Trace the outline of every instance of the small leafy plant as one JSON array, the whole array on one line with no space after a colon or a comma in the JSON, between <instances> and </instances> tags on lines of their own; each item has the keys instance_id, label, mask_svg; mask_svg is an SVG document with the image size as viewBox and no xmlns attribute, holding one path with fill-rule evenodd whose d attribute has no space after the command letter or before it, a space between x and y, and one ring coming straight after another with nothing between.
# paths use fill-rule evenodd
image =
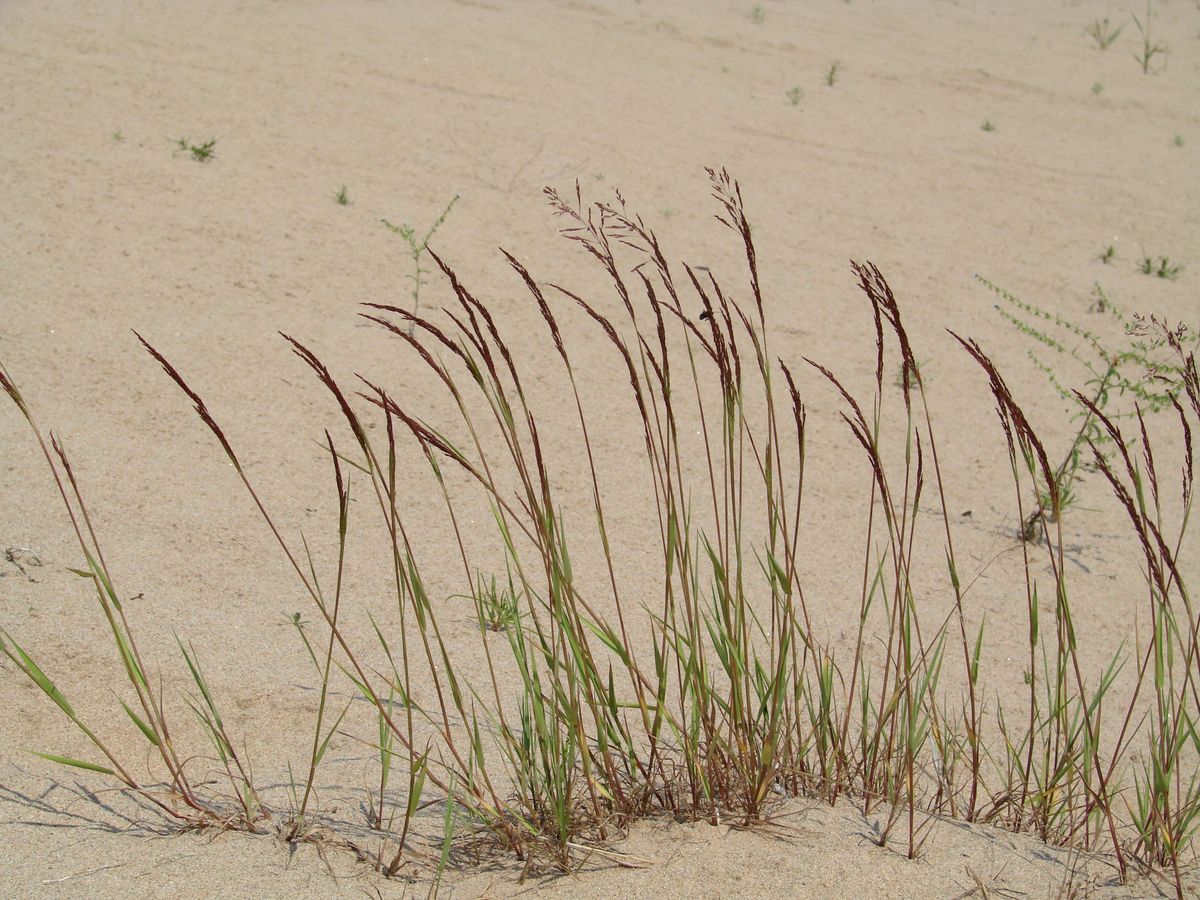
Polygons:
<instances>
[{"instance_id":1,"label":"small leafy plant","mask_svg":"<svg viewBox=\"0 0 1200 900\"><path fill-rule=\"evenodd\" d=\"M492 632L504 632L518 625L520 620L520 608L519 603L520 589L515 586L510 575L506 584L499 585L494 575L487 581L482 574L477 574L476 588L474 598L477 616L481 629Z\"/></svg>"},{"instance_id":2,"label":"small leafy plant","mask_svg":"<svg viewBox=\"0 0 1200 900\"><path fill-rule=\"evenodd\" d=\"M990 119L986 119L981 125L981 130L987 132L991 132L995 130L995 126Z\"/></svg>"},{"instance_id":3,"label":"small leafy plant","mask_svg":"<svg viewBox=\"0 0 1200 900\"><path fill-rule=\"evenodd\" d=\"M347 186L343 184L334 194L335 201L342 206L346 206L350 203Z\"/></svg>"},{"instance_id":4,"label":"small leafy plant","mask_svg":"<svg viewBox=\"0 0 1200 900\"><path fill-rule=\"evenodd\" d=\"M785 93L793 107L799 105L805 94L804 90L798 86L794 86Z\"/></svg>"},{"instance_id":5,"label":"small leafy plant","mask_svg":"<svg viewBox=\"0 0 1200 900\"><path fill-rule=\"evenodd\" d=\"M1100 261L1106 265L1111 263L1114 258L1115 260L1116 253L1115 246L1110 243L1099 256Z\"/></svg>"},{"instance_id":6,"label":"small leafy plant","mask_svg":"<svg viewBox=\"0 0 1200 900\"><path fill-rule=\"evenodd\" d=\"M199 144L193 144L186 138L180 138L172 141L177 147L175 153L188 153L197 162L206 162L215 157L215 146L217 142L215 138Z\"/></svg>"},{"instance_id":7,"label":"small leafy plant","mask_svg":"<svg viewBox=\"0 0 1200 900\"><path fill-rule=\"evenodd\" d=\"M1162 279L1175 280L1184 271L1185 265L1173 262L1166 256L1152 257L1144 254L1138 265L1139 271L1147 275L1152 275Z\"/></svg>"},{"instance_id":8,"label":"small leafy plant","mask_svg":"<svg viewBox=\"0 0 1200 900\"><path fill-rule=\"evenodd\" d=\"M1152 5L1151 0L1147 0L1146 12L1144 21L1135 14L1131 13L1131 17L1139 31L1142 45L1140 51L1134 54L1135 59L1141 67L1144 74L1150 74L1154 58L1158 55L1164 55L1168 52L1166 43L1153 40L1151 33Z\"/></svg>"},{"instance_id":9,"label":"small leafy plant","mask_svg":"<svg viewBox=\"0 0 1200 900\"><path fill-rule=\"evenodd\" d=\"M1037 541L1043 518L1077 505L1076 481L1088 464L1085 454L1090 449L1099 454L1112 449L1113 437L1101 423L1160 412L1170 408L1183 382L1183 371L1163 352L1168 342L1163 334L1148 340L1140 318L1127 319L1097 282L1091 312L1107 314L1124 330L1129 339L1124 346L1112 347L1103 343L1099 334L1018 298L977 274L976 279L1005 302L994 307L1014 328L1062 360L1070 359L1085 368L1084 394L1068 388L1061 372L1031 349L1028 355L1072 411L1071 422L1079 424L1058 465L1051 470L1045 486L1038 488L1034 510L1023 520L1021 534L1024 541ZM1110 406L1117 397L1131 397L1136 408L1111 410ZM1196 345L1198 336L1183 329L1178 337L1186 344Z\"/></svg>"},{"instance_id":10,"label":"small leafy plant","mask_svg":"<svg viewBox=\"0 0 1200 900\"><path fill-rule=\"evenodd\" d=\"M1088 35L1092 36L1100 50L1106 50L1120 35L1126 25L1122 24L1114 29L1107 18L1095 20L1086 30Z\"/></svg>"},{"instance_id":11,"label":"small leafy plant","mask_svg":"<svg viewBox=\"0 0 1200 900\"><path fill-rule=\"evenodd\" d=\"M751 22L755 24L762 24L765 22L766 14L764 7L760 5L756 5L751 9L750 16Z\"/></svg>"},{"instance_id":12,"label":"small leafy plant","mask_svg":"<svg viewBox=\"0 0 1200 900\"><path fill-rule=\"evenodd\" d=\"M837 80L840 67L840 62L834 61L830 66L825 75L825 82L827 86L832 87L834 86Z\"/></svg>"},{"instance_id":13,"label":"small leafy plant","mask_svg":"<svg viewBox=\"0 0 1200 900\"><path fill-rule=\"evenodd\" d=\"M1104 85L1100 82L1096 80L1091 87L1091 91L1094 95L1098 96L1103 93L1104 89Z\"/></svg>"},{"instance_id":14,"label":"small leafy plant","mask_svg":"<svg viewBox=\"0 0 1200 900\"><path fill-rule=\"evenodd\" d=\"M411 259L411 270L407 277L412 281L411 295L413 307L412 314L418 314L420 309L420 290L424 283L425 271L422 266L422 258L428 248L428 244L449 215L450 211L460 198L456 193L437 218L419 239L415 227L406 222L400 225L396 225L385 219L381 221L392 232L400 235L408 247ZM410 322L409 335L413 333L413 326Z\"/></svg>"}]
</instances>

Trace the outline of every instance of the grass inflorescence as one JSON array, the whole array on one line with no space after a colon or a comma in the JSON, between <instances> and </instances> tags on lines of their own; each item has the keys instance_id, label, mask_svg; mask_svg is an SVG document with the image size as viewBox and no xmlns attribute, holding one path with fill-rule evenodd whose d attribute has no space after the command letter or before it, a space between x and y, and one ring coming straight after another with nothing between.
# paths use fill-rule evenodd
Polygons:
<instances>
[{"instance_id":1,"label":"grass inflorescence","mask_svg":"<svg viewBox=\"0 0 1200 900\"><path fill-rule=\"evenodd\" d=\"M427 253L447 282L453 302L439 317L399 306L368 303L361 316L393 337L442 386L442 403L364 378L344 383L299 339L283 338L328 394L344 428L323 438L336 505L334 563L321 575L306 542L289 540L203 398L157 348L142 342L220 445L252 506L261 514L310 607L291 617L317 685L307 758L292 772L286 809L266 804L196 651L181 639L178 648L195 691L186 699L223 777L223 791L192 775L200 751L177 746L167 701L146 666L58 436L45 438L24 396L2 368L0 384L26 420L60 490L124 679L122 707L166 777L149 789L72 704L27 648L3 632L3 652L86 737L97 753L88 761L46 752L47 759L103 774L183 825L268 830L294 842L315 834L321 771L335 735L356 734L375 759L365 819L378 844L354 848L386 875L401 875L423 852L412 844L417 813L434 801L446 804L434 871L439 885L457 843L486 840L535 868L570 870L648 815L751 825L768 819L783 798L849 799L881 823L875 840L915 858L938 818L990 822L1108 858L1123 877L1143 866L1170 872L1179 892L1200 811L1194 768L1200 641L1180 550L1195 489L1190 437L1200 424L1200 384L1188 332L1155 319L1131 319L1133 347L1071 399L1083 415L1065 467L1058 465L984 347L955 334L995 407L994 440L1003 449L1016 517L1039 541L1015 542L1023 561L1015 588L1028 620L1017 655L1027 689L1015 703L1002 703L981 661L994 637L968 595L972 576L957 546L926 382L891 285L872 263L852 265L873 329L872 381L860 390L819 359L797 361L835 403L861 469L865 527L857 571L844 578L856 606L848 652L830 644L802 577L809 413L799 369L775 356L754 242L738 185L724 170L708 172L719 219L745 254L745 282L736 294L706 268L671 263L653 230L620 198L600 203L546 189L564 233L608 278L614 297L607 301L543 282L506 252L513 279L543 321L543 352L528 360L505 340L506 322L414 233L414 258ZM1079 653L1061 514L1074 488L1066 473L1087 455L1123 511L1145 576L1146 631L1133 649L1086 674ZM600 446L579 327L587 327L622 375L624 395L610 399L638 436L637 461L620 475L646 484L645 506L617 509ZM347 628L347 543L372 520L390 549L384 560L398 627L371 616L372 642L357 642ZM1104 403L1116 383L1137 386L1172 414L1187 453L1175 477L1164 468L1143 410L1121 420ZM396 484L402 459L422 464L454 542L425 560L413 538L422 529ZM451 565L472 605L473 679L450 633L461 626L428 586ZM552 371L573 423L574 446L543 440L553 415L526 377ZM1055 351L1071 352L1046 329L1064 324L998 290L1014 323ZM477 559L465 512L482 497L501 569ZM554 473L571 468L587 483L586 513L568 512ZM629 561L616 549L626 527L654 535L648 553ZM1125 369L1149 364L1174 380L1150 389ZM921 565L925 543L934 542L942 566ZM934 509L935 528L918 530L918 514ZM585 556L600 562L589 576L576 566ZM650 592L628 590L631 569Z\"/></svg>"}]
</instances>

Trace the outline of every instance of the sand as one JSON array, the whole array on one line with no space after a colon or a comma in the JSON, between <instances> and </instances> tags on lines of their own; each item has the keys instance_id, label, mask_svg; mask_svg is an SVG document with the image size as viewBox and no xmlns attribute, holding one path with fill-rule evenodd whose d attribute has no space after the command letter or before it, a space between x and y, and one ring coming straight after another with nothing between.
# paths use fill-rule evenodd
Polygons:
<instances>
[{"instance_id":1,"label":"sand","mask_svg":"<svg viewBox=\"0 0 1200 900\"><path fill-rule=\"evenodd\" d=\"M323 427L349 442L335 407L275 332L303 339L340 375L372 373L434 415L448 411L412 353L355 317L359 302L407 303L406 248L379 220L426 226L459 197L432 244L491 307L525 360L535 394L554 397L543 323L496 248L510 250L536 275L616 303L583 255L560 238L540 191L547 183L608 200L614 187L656 227L670 257L708 264L743 291L737 244L714 220L704 166L727 166L741 184L756 239L776 351L791 364L809 355L864 386L874 360L869 311L848 271L848 258L877 262L900 297L943 429L949 506L962 522L961 551L981 577L970 615L1000 635L1021 627L1011 495L984 380L944 329L980 338L1052 443L1069 434L1064 408L1026 357L1030 343L1001 320L976 272L1030 301L1089 325L1096 280L1122 309L1199 322L1200 224L1200 9L1185 0L1155 3L1153 29L1169 48L1161 72L1142 74L1133 25L1105 52L1084 31L1097 18L1127 21L1123 7L1087 0L877 0L744 3L636 2L10 3L0 6L0 357L42 420L66 441L107 555L149 653L183 719L183 672L171 635L193 642L274 803L285 806L286 760L302 761L314 699L312 669L286 619L306 601L215 443L133 337L134 327L160 348L206 397L289 536L319 534L318 558L329 561L330 477L318 446ZM394 896L427 890L430 866L416 867L417 883L387 882L345 853L236 834L171 834L95 777L55 767L24 751L87 752L69 724L6 662L0 670L0 890L7 896ZM454 864L445 889L463 897L532 891L600 896L881 896L1054 895L1078 860L1024 835L939 822L916 863L871 842L877 823L854 808L794 802L762 828L647 822L616 847L626 865L594 853L574 876L527 879L513 860ZM82 563L48 473L15 407L0 404L0 551L0 625L23 642L97 727L127 730L111 690L121 676L88 584L66 570ZM838 500L864 494L867 482L828 385L807 371L801 380L813 427L804 573L828 639L843 642L855 614L859 534ZM1068 528L1088 666L1099 666L1133 630L1139 571L1118 509L1095 476ZM633 587L640 544L636 488L619 483L630 413L612 351L577 322L580 349ZM336 740L322 809L360 828L371 752L350 738ZM451 534L413 459L410 516L426 553L445 552ZM361 611L379 601L368 539L354 554L355 635L371 636ZM464 647L478 640L452 572L432 585ZM1154 893L1153 881L1117 886L1109 860L1096 859L1076 881L1117 896ZM1021 684L1011 645L999 637L984 653L1000 691ZM1188 267L1175 281L1144 276L1135 265L1144 254L1169 256ZM208 163L175 151L178 139L217 142ZM444 281L431 275L423 294L430 309L448 301ZM586 492L566 475L564 494L586 510ZM571 429L569 406L547 428Z\"/></svg>"}]
</instances>

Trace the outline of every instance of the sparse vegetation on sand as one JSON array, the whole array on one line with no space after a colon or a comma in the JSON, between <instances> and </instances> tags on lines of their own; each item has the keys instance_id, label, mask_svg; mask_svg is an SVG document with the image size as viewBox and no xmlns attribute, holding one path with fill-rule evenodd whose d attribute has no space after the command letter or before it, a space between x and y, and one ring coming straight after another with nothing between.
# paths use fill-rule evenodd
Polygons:
<instances>
[{"instance_id":1,"label":"sparse vegetation on sand","mask_svg":"<svg viewBox=\"0 0 1200 900\"><path fill-rule=\"evenodd\" d=\"M177 148L175 153L188 153L194 161L207 162L215 157L215 146L217 142L215 138L196 144L191 143L187 138L178 138L171 141Z\"/></svg>"},{"instance_id":2,"label":"sparse vegetation on sand","mask_svg":"<svg viewBox=\"0 0 1200 900\"><path fill-rule=\"evenodd\" d=\"M1167 256L1153 257L1144 253L1138 264L1139 271L1147 275L1152 275L1158 278L1168 280L1176 280L1185 269L1184 265L1173 261Z\"/></svg>"},{"instance_id":3,"label":"sparse vegetation on sand","mask_svg":"<svg viewBox=\"0 0 1200 900\"><path fill-rule=\"evenodd\" d=\"M1178 365L1179 350L1194 350L1198 335L1184 328L1171 339L1165 330L1136 316L1130 320L1119 310L1098 282L1094 287L1097 298L1090 311L1108 316L1124 331L1128 339L1123 347L1107 346L1098 333L1022 300L978 275L977 279L1001 299L996 309L1007 322L1059 362L1071 361L1083 368L1082 392L1070 386L1079 382L1062 374L1061 370L1031 350L1028 356L1046 377L1051 387L1071 410L1070 421L1079 425L1053 473L1058 509L1054 513L1049 490L1041 490L1021 528L1022 540L1035 541L1041 538L1040 521L1043 516L1060 514L1079 503L1076 483L1082 471L1095 468L1094 454L1111 455L1113 439L1101 422L1144 417L1170 409L1184 386L1184 372Z\"/></svg>"},{"instance_id":4,"label":"sparse vegetation on sand","mask_svg":"<svg viewBox=\"0 0 1200 900\"><path fill-rule=\"evenodd\" d=\"M444 391L455 421L427 421L429 401L369 378L345 382L296 337L283 338L326 390L343 425L323 435L336 511L328 531L336 552L324 569L274 514L202 395L156 346L138 337L210 431L311 604L294 622L314 671L312 738L284 808L269 808L235 734L242 724L223 713L197 653L182 639L178 647L194 690L186 702L210 747L188 746L137 634L144 607L122 599L118 560L106 557L62 441L41 427L30 399L1 367L0 385L25 419L55 481L83 559L76 573L90 583L122 677L117 711L77 710L52 679L62 660L42 660L35 643L1 632L3 653L95 748L87 760L46 752L47 759L103 776L180 826L273 832L290 841L316 840L321 770L334 734L354 734L378 759L365 823L377 831L373 846L335 837L390 877L409 874L415 813L434 800L445 803L438 878L459 842L488 842L536 867L569 870L647 816L760 824L784 797L848 798L881 822L876 840L915 858L938 817L992 823L1106 858L1123 879L1145 869L1167 873L1180 897L1200 815L1200 780L1196 775L1200 625L1187 582L1195 563L1180 552L1195 492L1192 437L1200 425L1200 381L1185 329L1151 318L1138 321L1138 335L1169 357L1176 382L1161 388L1170 416L1116 420L1090 388L1071 396L1088 421L1072 451L1089 458L1123 512L1145 578L1140 635L1097 672L1082 664L1061 516L1070 489L1006 380L980 342L954 334L995 408L981 402L969 427L992 437L1012 486L1013 515L1041 538L1020 543L1014 590L1028 627L995 635L971 605L972 574L955 546L956 519L947 509L941 444L899 302L877 266L853 264L870 322L870 386L855 390L846 363L778 359L740 189L724 171L709 171L719 219L745 252L745 280L736 295L707 269L670 263L653 230L620 199L601 204L546 190L564 233L612 282L612 302L543 283L507 253L514 280L544 321L543 352L528 360L505 340L507 323L409 230L447 279L454 303L444 316L373 303L361 315L418 357ZM810 549L802 544L809 410L799 390L798 364L835 404L861 468L864 523L860 562L840 586L857 598L848 653L829 644L801 574ZM637 476L652 487L647 505L614 517L577 344L578 325L590 326L628 385L620 403L639 436ZM346 545L373 521L391 550L383 559L401 626L374 625L374 644L358 643L347 630ZM433 559L422 559L395 472L403 459L423 466L456 540ZM526 375L553 370L576 424L574 446L543 441L543 415ZM482 574L463 537L463 508L483 496L505 577ZM430 571L454 565L478 615L465 622L429 593ZM613 547L632 514L657 536L651 554L628 562ZM589 484L586 512L566 512L553 472L573 469ZM450 629L467 627L478 644L475 679L450 647ZM634 597L621 590L625 566L651 567L657 593ZM121 729L144 743L156 773L147 780L144 754L122 759L108 736ZM1000 640L1011 654L1010 672L981 667L985 647ZM591 542L604 570L589 579L572 564ZM1003 702L994 680L1014 675L1026 686L1017 702ZM932 541L944 567L921 571L923 543ZM359 702L332 701L346 686ZM884 379L899 366L899 393Z\"/></svg>"},{"instance_id":5,"label":"sparse vegetation on sand","mask_svg":"<svg viewBox=\"0 0 1200 900\"><path fill-rule=\"evenodd\" d=\"M1165 57L1167 50L1167 45L1163 42L1156 40L1152 37L1152 19L1153 13L1151 0L1147 0L1144 17L1139 17L1131 12L1131 17L1141 37L1141 46L1139 51L1133 55L1145 75L1155 71L1153 65L1155 57L1161 55Z\"/></svg>"},{"instance_id":6,"label":"sparse vegetation on sand","mask_svg":"<svg viewBox=\"0 0 1200 900\"><path fill-rule=\"evenodd\" d=\"M1125 26L1124 24L1114 27L1110 23L1109 18L1095 19L1091 25L1085 30L1093 39L1100 50L1106 50L1120 35Z\"/></svg>"}]
</instances>

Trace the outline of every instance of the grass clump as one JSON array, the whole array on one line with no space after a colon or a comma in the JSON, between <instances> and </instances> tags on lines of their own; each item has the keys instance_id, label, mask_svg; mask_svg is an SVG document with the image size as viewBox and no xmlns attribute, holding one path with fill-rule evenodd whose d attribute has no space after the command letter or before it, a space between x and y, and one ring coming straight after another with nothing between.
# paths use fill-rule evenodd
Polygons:
<instances>
[{"instance_id":1,"label":"grass clump","mask_svg":"<svg viewBox=\"0 0 1200 900\"><path fill-rule=\"evenodd\" d=\"M1115 259L1116 255L1115 245L1109 244L1106 247L1098 257L1103 264L1110 264Z\"/></svg>"},{"instance_id":2,"label":"grass clump","mask_svg":"<svg viewBox=\"0 0 1200 900\"><path fill-rule=\"evenodd\" d=\"M1166 256L1152 257L1144 253L1138 264L1139 271L1147 275L1151 275L1161 279L1176 280L1186 267L1178 262L1172 262L1170 258Z\"/></svg>"},{"instance_id":3,"label":"grass clump","mask_svg":"<svg viewBox=\"0 0 1200 900\"><path fill-rule=\"evenodd\" d=\"M840 62L834 61L830 66L825 75L825 82L827 86L832 87L836 84L841 66Z\"/></svg>"},{"instance_id":4,"label":"grass clump","mask_svg":"<svg viewBox=\"0 0 1200 900\"><path fill-rule=\"evenodd\" d=\"M347 186L343 184L339 188L334 194L335 202L339 205L346 206L350 203Z\"/></svg>"},{"instance_id":5,"label":"grass clump","mask_svg":"<svg viewBox=\"0 0 1200 900\"><path fill-rule=\"evenodd\" d=\"M224 788L199 790L164 718L168 707L145 668L57 438L48 445L7 372L0 383L27 421L59 485L126 683L125 712L168 775L167 788L146 789L99 737L94 760L50 759L101 773L187 826L272 830L285 840L314 839L321 772L333 734L353 734L370 748L372 786L363 813L379 844L359 853L387 876L402 876L422 854L413 844L417 812L435 801L446 804L435 870L439 885L457 844L483 842L516 855L524 869L572 871L646 815L750 825L769 819L782 797L847 798L880 822L876 840L915 858L938 817L990 822L1108 857L1122 877L1141 864L1172 872L1178 891L1200 810L1188 753L1200 712L1194 687L1200 643L1180 551L1194 490L1190 436L1200 424L1200 382L1186 331L1135 318L1132 349L1087 371L1101 380L1071 399L1085 414L1071 452L1090 455L1126 514L1146 578L1149 630L1128 659L1118 651L1096 677L1084 677L1067 575L1061 513L1072 489L997 368L978 342L956 336L994 404L1017 514L1041 539L1024 544L1017 587L1029 627L994 636L967 593L975 574L957 549L926 381L891 285L872 263L853 264L873 352L870 383L858 392L828 365L804 358L802 372L776 357L753 236L738 184L723 170L708 171L718 217L744 255L743 286L732 292L710 269L670 262L655 233L621 198L594 203L547 188L546 197L566 239L603 272L612 294L596 298L541 281L505 252L514 283L541 319L542 351L523 358L505 339L506 322L409 228L410 246L431 258L448 285L448 307L439 313L371 303L361 313L432 374L442 398L392 390L367 376L345 384L299 339L283 338L327 393L344 438L324 438L337 512L327 528L335 560L319 571L306 538L289 540L200 395L158 349L142 342L221 447L250 504L261 514L309 606L292 620L317 680L309 748L284 810L272 811L255 785L192 645L178 641L194 689L187 702L210 745ZM808 408L801 395L804 374L835 398L862 484L860 564L844 585L857 606L846 647L831 644L804 583ZM1190 451L1171 491L1140 409L1135 443L1100 392L1128 384L1147 408L1159 392L1128 369L1150 365L1174 382L1164 394ZM352 516L380 530L391 620L370 616L370 640L352 638L346 552ZM638 437L616 474L598 456L598 418L589 401L596 340L621 373L621 394L608 397ZM398 487L397 468L416 463L443 509L450 546L420 551L421 525ZM1028 692L1006 708L982 663L985 645L1014 639ZM470 666L450 630L460 626L430 588L432 573L455 576L475 605ZM4 653L87 737L95 734L23 646L4 634ZM1041 344L1082 361L1091 359L1048 332L1065 324L995 289ZM466 522L484 503L491 556L503 556L504 581L487 575ZM640 481L645 499L616 513L612 480ZM557 473L574 471L587 497L568 511ZM628 526L650 533L649 552L620 553ZM526 382L533 368L560 391L552 402ZM564 407L572 424L567 441L545 439ZM1149 748L1131 778L1125 753L1135 740ZM1066 329L1099 356L1100 339ZM899 366L898 395L884 379ZM1115 738L1100 723L1123 722Z\"/></svg>"},{"instance_id":6,"label":"grass clump","mask_svg":"<svg viewBox=\"0 0 1200 900\"><path fill-rule=\"evenodd\" d=\"M165 703L146 664L125 607L140 598L121 601L65 447L56 433L45 434L9 374L0 366L0 386L22 414L53 477L85 564L70 571L89 582L111 640L111 646L125 678L125 698L118 701L125 715L145 741L150 757L156 759L167 773L165 784L145 784L128 762L119 759L102 733L90 726L34 657L8 632L0 628L0 652L50 700L93 747L99 758L85 759L39 750L36 755L73 768L104 774L114 779L134 798L173 821L188 826L226 827L231 824L256 832L266 816L244 765L220 717L194 652L179 646L201 699L188 701L219 757L237 808L208 793L206 781L199 783L187 772L187 762L194 754L180 751L174 742Z\"/></svg>"},{"instance_id":7,"label":"grass clump","mask_svg":"<svg viewBox=\"0 0 1200 900\"><path fill-rule=\"evenodd\" d=\"M991 132L995 130L995 126L990 119L985 119L981 126L981 130L987 132Z\"/></svg>"},{"instance_id":8,"label":"grass clump","mask_svg":"<svg viewBox=\"0 0 1200 900\"><path fill-rule=\"evenodd\" d=\"M472 598L476 607L476 616L481 628L491 632L506 632L518 626L520 622L521 614L520 591L515 586L510 572L506 583L498 585L495 575L487 579L480 572L477 576L476 589Z\"/></svg>"}]
</instances>

